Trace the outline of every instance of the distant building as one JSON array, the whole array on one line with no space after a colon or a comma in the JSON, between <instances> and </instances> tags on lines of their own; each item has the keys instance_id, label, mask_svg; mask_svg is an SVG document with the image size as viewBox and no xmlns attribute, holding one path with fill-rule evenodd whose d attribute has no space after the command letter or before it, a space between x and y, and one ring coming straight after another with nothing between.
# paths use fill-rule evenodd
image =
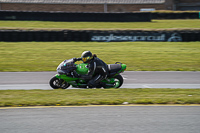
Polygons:
<instances>
[{"instance_id":1,"label":"distant building","mask_svg":"<svg viewBox=\"0 0 200 133\"><path fill-rule=\"evenodd\" d=\"M200 11L200 0L174 0L175 10L193 10Z\"/></svg>"},{"instance_id":2,"label":"distant building","mask_svg":"<svg viewBox=\"0 0 200 133\"><path fill-rule=\"evenodd\" d=\"M142 11L163 10L200 10L200 0L0 0L0 10L4 10L25 11L55 11L74 12L125 12Z\"/></svg>"}]
</instances>

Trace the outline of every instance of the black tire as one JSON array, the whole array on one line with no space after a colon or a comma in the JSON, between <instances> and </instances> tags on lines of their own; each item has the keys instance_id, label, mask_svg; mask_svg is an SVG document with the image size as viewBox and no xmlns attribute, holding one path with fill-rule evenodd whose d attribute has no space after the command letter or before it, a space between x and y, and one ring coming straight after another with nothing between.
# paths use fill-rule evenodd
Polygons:
<instances>
[{"instance_id":1,"label":"black tire","mask_svg":"<svg viewBox=\"0 0 200 133\"><path fill-rule=\"evenodd\" d=\"M52 88L55 89L60 89L58 88L65 89L66 89L71 85L62 79L60 79L54 76L50 81L49 83Z\"/></svg>"},{"instance_id":2,"label":"black tire","mask_svg":"<svg viewBox=\"0 0 200 133\"><path fill-rule=\"evenodd\" d=\"M116 82L115 82L113 87L109 86L105 86L104 88L120 88L122 86L123 82L123 77L120 75L118 75L112 78L115 78Z\"/></svg>"},{"instance_id":3,"label":"black tire","mask_svg":"<svg viewBox=\"0 0 200 133\"><path fill-rule=\"evenodd\" d=\"M123 77L120 75L116 75L118 76L113 77L118 80L120 84L118 84L120 85L114 88L120 88L122 86L123 82Z\"/></svg>"}]
</instances>

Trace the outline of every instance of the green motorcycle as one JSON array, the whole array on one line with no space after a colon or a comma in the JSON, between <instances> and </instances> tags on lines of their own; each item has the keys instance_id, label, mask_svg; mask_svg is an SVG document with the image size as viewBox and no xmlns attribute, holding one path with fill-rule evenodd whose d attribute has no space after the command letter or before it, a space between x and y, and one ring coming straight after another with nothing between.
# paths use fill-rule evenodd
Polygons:
<instances>
[{"instance_id":1,"label":"green motorcycle","mask_svg":"<svg viewBox=\"0 0 200 133\"><path fill-rule=\"evenodd\" d=\"M79 88L88 88L87 83L89 81L86 81L80 78L78 78L74 75L74 71L79 74L87 74L88 72L88 65L87 63L75 64L72 58L68 60L66 60L61 63L60 64L57 68L57 70L58 74L57 74L51 79L49 83L52 88L55 89L66 89L71 85L72 87ZM107 88L118 88L122 86L123 82L123 77L119 74L126 70L126 64L122 64L121 62L117 62L114 64L109 64L108 66L109 72L109 74L106 79L102 80L103 83L101 83L95 88L102 88L100 87Z\"/></svg>"}]
</instances>

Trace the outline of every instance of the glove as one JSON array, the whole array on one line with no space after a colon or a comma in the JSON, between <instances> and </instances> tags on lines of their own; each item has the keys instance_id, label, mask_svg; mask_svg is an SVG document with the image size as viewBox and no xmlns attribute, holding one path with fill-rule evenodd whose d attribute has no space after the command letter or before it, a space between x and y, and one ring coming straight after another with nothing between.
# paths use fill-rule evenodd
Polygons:
<instances>
[{"instance_id":1,"label":"glove","mask_svg":"<svg viewBox=\"0 0 200 133\"><path fill-rule=\"evenodd\" d=\"M73 58L73 60L74 62L82 60L82 58Z\"/></svg>"},{"instance_id":2,"label":"glove","mask_svg":"<svg viewBox=\"0 0 200 133\"><path fill-rule=\"evenodd\" d=\"M76 62L77 60L77 58L73 58L73 61Z\"/></svg>"}]
</instances>

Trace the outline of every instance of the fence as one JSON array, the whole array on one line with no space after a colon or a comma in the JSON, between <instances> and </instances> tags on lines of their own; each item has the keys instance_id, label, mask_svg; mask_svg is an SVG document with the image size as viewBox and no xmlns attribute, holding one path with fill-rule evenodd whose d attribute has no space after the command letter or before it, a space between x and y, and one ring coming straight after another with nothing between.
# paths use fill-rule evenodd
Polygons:
<instances>
[{"instance_id":1,"label":"fence","mask_svg":"<svg viewBox=\"0 0 200 133\"><path fill-rule=\"evenodd\" d=\"M178 31L154 31L134 30L114 30L110 31L90 30L83 30L79 31L73 30L50 31L39 30L37 31L15 30L0 30L0 41L17 42L22 41L26 42L31 41L42 41L46 42L57 41L81 41L85 42L89 41L106 42L112 42L133 41L141 41L162 42L168 41L175 42L183 42L196 41L200 41L200 30L188 31L190 30Z\"/></svg>"}]
</instances>

